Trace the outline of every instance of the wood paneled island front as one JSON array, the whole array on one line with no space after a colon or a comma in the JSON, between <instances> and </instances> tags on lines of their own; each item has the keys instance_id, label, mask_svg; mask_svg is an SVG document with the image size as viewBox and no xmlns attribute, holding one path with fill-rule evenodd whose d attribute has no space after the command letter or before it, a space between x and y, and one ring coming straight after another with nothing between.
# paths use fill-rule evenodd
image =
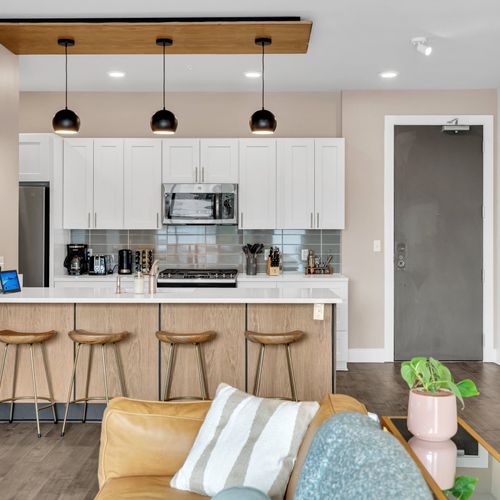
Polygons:
<instances>
[{"instance_id":1,"label":"wood paneled island front","mask_svg":"<svg viewBox=\"0 0 500 500\"><path fill-rule=\"evenodd\" d=\"M251 392L257 363L258 346L245 340L245 330L269 333L303 330L305 337L291 347L296 378L298 399L317 400L334 390L334 323L335 305L342 300L328 289L278 289L274 288L236 289L168 289L152 295L117 294L105 289L70 289L26 288L21 293L0 296L0 329L38 332L48 330L57 330L57 336L46 343L47 362L57 403L65 403L74 356L74 345L67 334L72 329L82 329L100 332L129 331L129 337L118 344L129 397L150 400L160 399L167 355L154 333L160 329L178 333L216 331L216 339L203 346L211 398L218 384L224 382ZM266 350L261 396L290 396L285 350L275 346ZM200 391L195 353L191 346L181 346L177 356L171 396L198 395ZM18 361L16 394L33 394L28 349L20 349ZM8 356L0 392L0 400L11 396L12 388L13 356ZM104 391L99 360L94 357L90 388L90 394L102 395ZM76 393L82 393L88 353L87 349L82 349L76 380ZM108 367L110 394L119 394L119 386L114 361L110 351ZM313 318L314 304L324 304L324 318L317 321ZM47 392L41 368L38 377L41 386L39 392Z\"/></svg>"}]
</instances>

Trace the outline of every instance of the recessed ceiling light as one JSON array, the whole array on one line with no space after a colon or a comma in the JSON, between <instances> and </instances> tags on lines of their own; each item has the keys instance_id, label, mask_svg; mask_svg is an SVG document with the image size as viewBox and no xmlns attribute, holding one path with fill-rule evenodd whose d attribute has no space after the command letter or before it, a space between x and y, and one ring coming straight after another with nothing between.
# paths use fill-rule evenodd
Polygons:
<instances>
[{"instance_id":1,"label":"recessed ceiling light","mask_svg":"<svg viewBox=\"0 0 500 500\"><path fill-rule=\"evenodd\" d=\"M113 78L122 78L125 76L125 72L119 71L109 71L107 75Z\"/></svg>"},{"instance_id":2,"label":"recessed ceiling light","mask_svg":"<svg viewBox=\"0 0 500 500\"><path fill-rule=\"evenodd\" d=\"M259 78L261 77L261 73L260 72L252 71L248 71L250 72L245 72L245 76L248 78Z\"/></svg>"},{"instance_id":3,"label":"recessed ceiling light","mask_svg":"<svg viewBox=\"0 0 500 500\"><path fill-rule=\"evenodd\" d=\"M430 56L432 52L433 48L428 43L427 39L424 37L416 37L412 39L411 38L411 43L414 48L420 53L426 56Z\"/></svg>"},{"instance_id":4,"label":"recessed ceiling light","mask_svg":"<svg viewBox=\"0 0 500 500\"><path fill-rule=\"evenodd\" d=\"M391 79L397 77L399 73L396 71L392 71L392 70L390 71L386 71L379 73L379 76L382 78L387 79Z\"/></svg>"}]
</instances>

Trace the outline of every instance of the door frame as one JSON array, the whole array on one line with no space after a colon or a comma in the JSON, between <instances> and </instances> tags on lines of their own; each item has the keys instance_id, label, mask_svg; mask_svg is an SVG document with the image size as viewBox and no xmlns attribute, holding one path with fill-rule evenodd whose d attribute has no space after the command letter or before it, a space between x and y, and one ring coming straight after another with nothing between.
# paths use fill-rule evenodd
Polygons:
<instances>
[{"instance_id":1,"label":"door frame","mask_svg":"<svg viewBox=\"0 0 500 500\"><path fill-rule=\"evenodd\" d=\"M384 285L385 289L384 334L384 361L390 362L394 361L394 231L394 134L395 126L402 125L444 125L449 121L457 118L459 124L483 126L483 362L497 362L496 351L494 347L494 227L493 223L494 209L494 119L492 115L385 115L384 169Z\"/></svg>"}]
</instances>

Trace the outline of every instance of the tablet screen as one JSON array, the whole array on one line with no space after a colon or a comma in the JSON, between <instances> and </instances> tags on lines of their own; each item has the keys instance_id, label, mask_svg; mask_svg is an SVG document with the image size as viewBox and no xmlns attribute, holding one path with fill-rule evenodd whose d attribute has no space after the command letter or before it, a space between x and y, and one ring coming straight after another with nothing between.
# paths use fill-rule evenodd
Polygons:
<instances>
[{"instance_id":1,"label":"tablet screen","mask_svg":"<svg viewBox=\"0 0 500 500\"><path fill-rule=\"evenodd\" d=\"M17 271L6 271L0 272L0 283L2 292L5 293L19 292L21 290L18 276Z\"/></svg>"}]
</instances>

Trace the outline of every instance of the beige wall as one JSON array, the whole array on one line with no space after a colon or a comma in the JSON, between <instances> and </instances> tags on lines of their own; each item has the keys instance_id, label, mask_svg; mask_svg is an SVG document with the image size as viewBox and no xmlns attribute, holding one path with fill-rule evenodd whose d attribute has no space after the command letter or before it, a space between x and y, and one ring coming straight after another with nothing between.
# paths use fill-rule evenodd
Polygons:
<instances>
[{"instance_id":1,"label":"beige wall","mask_svg":"<svg viewBox=\"0 0 500 500\"><path fill-rule=\"evenodd\" d=\"M258 109L260 96L254 93L212 93L168 93L167 98L167 107L176 114L179 124L176 137L251 137L248 124L251 114ZM79 137L153 137L149 125L152 114L161 107L161 95L157 93L136 93L74 92L69 95L69 107L77 113L82 121ZM285 92L281 93L271 93L266 96L266 107L274 112L278 120L277 136L290 137L337 136L340 132L340 92L321 92L315 93ZM62 107L64 100L63 92L22 92L20 103L20 131L25 132L52 132L51 120L54 114Z\"/></svg>"},{"instance_id":2,"label":"beige wall","mask_svg":"<svg viewBox=\"0 0 500 500\"><path fill-rule=\"evenodd\" d=\"M372 252L373 239L384 240L384 115L422 115L457 114L496 115L497 107L496 90L477 91L345 91L342 95L342 133L346 140L346 228L342 237L343 272L350 278L349 327L349 348L384 348L384 254Z\"/></svg>"},{"instance_id":3,"label":"beige wall","mask_svg":"<svg viewBox=\"0 0 500 500\"><path fill-rule=\"evenodd\" d=\"M5 260L5 269L16 269L18 260L18 130L19 78L17 57L0 45L0 188L1 192L0 201L0 254Z\"/></svg>"}]
</instances>

